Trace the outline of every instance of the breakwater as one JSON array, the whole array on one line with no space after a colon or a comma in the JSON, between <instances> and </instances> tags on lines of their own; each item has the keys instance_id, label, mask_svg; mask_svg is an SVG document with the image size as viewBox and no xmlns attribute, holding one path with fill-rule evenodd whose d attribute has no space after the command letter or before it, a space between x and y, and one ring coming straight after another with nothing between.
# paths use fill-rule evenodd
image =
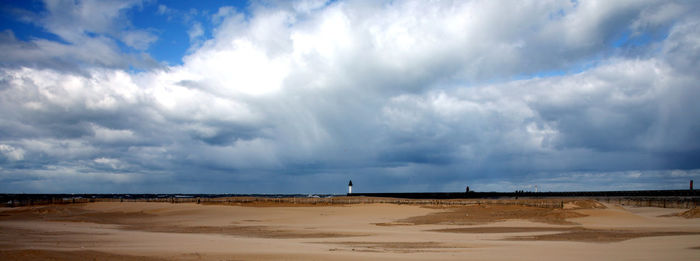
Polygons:
<instances>
[{"instance_id":1,"label":"breakwater","mask_svg":"<svg viewBox=\"0 0 700 261\"><path fill-rule=\"evenodd\" d=\"M602 197L700 197L700 193L695 190L641 190L639 191L597 191L551 192L530 192L526 191L520 192L477 192L473 191L467 192L426 192L406 193L402 192L396 193L356 193L348 194L348 196L385 197L400 198L423 199L458 199L481 198L515 198L519 197L538 198L556 198L579 197L597 198Z\"/></svg>"},{"instance_id":2,"label":"breakwater","mask_svg":"<svg viewBox=\"0 0 700 261\"><path fill-rule=\"evenodd\" d=\"M306 205L321 205L377 203L432 205L462 205L488 203L525 205L552 208L562 207L565 202L578 199L593 199L602 202L633 206L648 207L679 208L695 208L700 202L700 196L695 190L649 190L645 191L552 192L473 192L395 193L356 193L344 195L272 194L0 194L0 207L12 207L53 204L70 204L100 202L152 202L175 203L219 204L230 205L258 205L262 204L299 206Z\"/></svg>"},{"instance_id":3,"label":"breakwater","mask_svg":"<svg viewBox=\"0 0 700 261\"><path fill-rule=\"evenodd\" d=\"M158 202L187 203L191 202L198 203L204 201L215 201L215 199L230 198L268 198L272 199L281 198L329 197L334 196L329 194L314 195L302 194L26 194L0 194L0 206L8 207L27 206L35 205L58 204L90 203L95 202Z\"/></svg>"},{"instance_id":4,"label":"breakwater","mask_svg":"<svg viewBox=\"0 0 700 261\"><path fill-rule=\"evenodd\" d=\"M444 207L487 204L514 205L547 208L563 208L566 203L585 201L580 199L557 199L553 198L533 199L447 199L417 199L382 197L333 196L323 197L257 197L245 196L223 197L154 197L150 196L141 198L133 197L129 198L101 197L88 198L82 197L50 197L43 195L37 198L28 198L9 200L4 207L40 206L45 205L76 204L100 202L146 202L178 204L183 203L193 203L205 205L220 205L266 207L296 207L333 205L337 206L357 204L390 204L431 206Z\"/></svg>"},{"instance_id":5,"label":"breakwater","mask_svg":"<svg viewBox=\"0 0 700 261\"><path fill-rule=\"evenodd\" d=\"M642 207L683 208L689 209L694 208L700 204L700 194L695 190L643 190L639 191L595 191L561 192L528 192L524 191L518 192L438 192L416 193L357 193L347 194L351 197L375 197L392 198L415 199L518 199L577 198L593 199L603 202L624 205Z\"/></svg>"}]
</instances>

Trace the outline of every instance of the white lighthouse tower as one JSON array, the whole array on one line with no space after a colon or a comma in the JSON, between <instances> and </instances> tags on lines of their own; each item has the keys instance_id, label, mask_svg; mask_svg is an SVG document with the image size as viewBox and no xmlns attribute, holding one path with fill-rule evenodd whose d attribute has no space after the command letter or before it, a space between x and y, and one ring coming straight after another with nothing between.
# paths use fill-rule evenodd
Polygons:
<instances>
[{"instance_id":1,"label":"white lighthouse tower","mask_svg":"<svg viewBox=\"0 0 700 261\"><path fill-rule=\"evenodd\" d=\"M351 179L348 185L348 194L351 194L352 192L352 187L353 185Z\"/></svg>"}]
</instances>

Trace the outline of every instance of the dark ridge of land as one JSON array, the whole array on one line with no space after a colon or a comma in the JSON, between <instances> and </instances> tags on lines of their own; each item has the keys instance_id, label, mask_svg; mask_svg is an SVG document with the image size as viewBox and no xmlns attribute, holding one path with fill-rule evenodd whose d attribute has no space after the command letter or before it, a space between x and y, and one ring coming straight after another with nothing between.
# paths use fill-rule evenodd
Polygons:
<instances>
[{"instance_id":1,"label":"dark ridge of land","mask_svg":"<svg viewBox=\"0 0 700 261\"><path fill-rule=\"evenodd\" d=\"M0 202L11 200L27 200L32 199L37 200L55 198L116 199L148 199L171 198L214 198L237 197L280 198L295 198L318 197L322 198L344 196L386 197L395 198L422 199L458 199L481 198L503 198L526 197L538 198L545 197L631 197L639 196L646 197L700 197L700 193L696 190L641 190L619 191L584 191L562 192L533 192L529 191L513 192L479 192L475 191L465 192L401 192L360 193L338 194L213 194L201 193L197 194L179 193L48 193L44 194L40 193L0 193Z\"/></svg>"},{"instance_id":2,"label":"dark ridge of land","mask_svg":"<svg viewBox=\"0 0 700 261\"><path fill-rule=\"evenodd\" d=\"M530 199L544 201L535 205L541 207L562 208L568 199L593 199L605 202L626 205L670 208L693 208L700 203L700 194L695 190L645 190L641 191L596 191L560 192L448 192L390 193L354 193L345 195L329 194L0 194L0 207L11 207L56 204L68 204L98 202L154 202L245 205L252 203L258 205L264 203L276 206L286 204L294 206L309 205L369 203L424 204L465 204L478 203L485 200L516 200L520 201ZM461 200L470 202L455 202Z\"/></svg>"},{"instance_id":3,"label":"dark ridge of land","mask_svg":"<svg viewBox=\"0 0 700 261\"><path fill-rule=\"evenodd\" d=\"M585 191L563 192L477 192L473 191L467 192L428 192L406 193L401 192L397 193L355 193L347 194L347 196L384 197L399 198L422 199L458 199L481 198L509 198L520 197L533 198L554 197L558 198L575 197L699 197L700 195L696 190L638 190L636 191Z\"/></svg>"},{"instance_id":4,"label":"dark ridge of land","mask_svg":"<svg viewBox=\"0 0 700 261\"><path fill-rule=\"evenodd\" d=\"M195 202L197 203L211 201L216 199L235 198L249 198L254 199L258 198L267 199L279 199L281 200L293 198L331 198L335 196L343 196L345 195L322 194L187 194L183 193L167 194L162 193L156 194L143 193L139 194L125 193L113 193L107 194L91 193L59 193L47 194L31 193L27 194L23 193L5 193L0 195L0 207L11 207L36 205L57 204L85 203L109 201L120 201L125 202L134 201L184 203L185 202Z\"/></svg>"}]
</instances>

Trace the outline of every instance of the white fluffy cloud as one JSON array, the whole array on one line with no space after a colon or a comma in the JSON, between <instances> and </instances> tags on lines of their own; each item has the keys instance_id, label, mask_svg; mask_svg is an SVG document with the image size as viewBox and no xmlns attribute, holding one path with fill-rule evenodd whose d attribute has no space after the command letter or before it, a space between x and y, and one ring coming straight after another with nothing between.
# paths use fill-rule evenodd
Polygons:
<instances>
[{"instance_id":1,"label":"white fluffy cloud","mask_svg":"<svg viewBox=\"0 0 700 261\"><path fill-rule=\"evenodd\" d=\"M596 183L614 177L639 181L636 188L651 188L660 181L668 188L698 175L700 107L692 98L700 96L696 72L700 45L696 7L692 4L658 1L571 1L502 2L492 1L422 2L302 1L287 5L252 5L249 15L225 7L211 17L217 26L212 38L198 44L179 66L129 73L111 67L115 49L96 47L79 59L92 67L75 73L44 66L34 66L28 56L43 57L60 48L30 48L1 62L25 64L1 67L0 76L0 110L0 142L6 159L0 177L24 185L18 176L26 174L44 178L23 186L36 189L64 171L77 180L87 179L115 190L124 189L123 183L146 189L147 182L159 182L158 190L215 192L338 192L333 185L352 176L369 190L460 190L466 182L494 190L511 190L521 184L545 183L556 189L613 188ZM58 21L51 29L65 39L83 39L86 31L113 35L114 21L123 18L118 10L135 3L105 2L118 5L100 18L77 16ZM143 50L154 38L133 30L123 42ZM584 172L596 177L582 186L572 185ZM7 32L2 44L22 45ZM300 176L317 180L318 185L298 180ZM202 37L201 30L192 30L190 37ZM85 2L83 9L102 2ZM12 162L24 159L22 169ZM291 182L298 190L284 187Z\"/></svg>"}]
</instances>

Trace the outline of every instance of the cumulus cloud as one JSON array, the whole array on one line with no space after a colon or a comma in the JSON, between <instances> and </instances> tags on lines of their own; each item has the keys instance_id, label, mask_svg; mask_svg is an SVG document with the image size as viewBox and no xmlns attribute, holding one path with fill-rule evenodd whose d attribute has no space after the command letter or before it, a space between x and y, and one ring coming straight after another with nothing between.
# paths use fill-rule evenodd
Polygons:
<instances>
[{"instance_id":1,"label":"cumulus cloud","mask_svg":"<svg viewBox=\"0 0 700 261\"><path fill-rule=\"evenodd\" d=\"M118 45L122 43L139 51L147 49L158 37L146 30L139 30L131 28L125 15L125 11L140 5L141 0L129 1L87 1L47 1L43 2L45 10L40 13L35 13L25 10L14 10L13 12L19 14L19 20L35 25L58 37L58 39L32 39L25 41L16 39L12 31L6 30L0 38L0 46L2 46L3 65L48 67L54 69L66 69L77 70L86 67L99 66L113 68L127 68L131 66L146 68L157 66L156 62L146 53L123 53Z\"/></svg>"},{"instance_id":2,"label":"cumulus cloud","mask_svg":"<svg viewBox=\"0 0 700 261\"><path fill-rule=\"evenodd\" d=\"M0 141L4 155L21 149L25 164L22 168L6 162L0 172L0 179L13 180L13 185L40 191L62 174L112 191L148 188L174 192L341 192L348 177L358 181L364 191L461 190L466 183L479 190L513 190L536 184L551 190L618 189L629 180L635 189L674 188L699 175L700 128L696 66L698 62L698 17L694 3L653 1L616 2L568 1L503 3L494 1L422 2L301 1L276 5L252 5L247 15L225 6L210 18L216 26L212 38L196 44L181 65L130 73L108 66L111 54L91 54L79 59L95 65L78 73L32 64L27 55L46 56L50 49L37 47L41 41L21 42L5 31L2 42L21 52L0 61L5 65L22 62L24 67L4 66L0 72L0 110ZM110 35L122 13L113 10L102 19L79 18L95 24L70 32L63 26L50 27L65 39L79 39L86 31ZM646 34L655 35L629 52L616 43ZM153 40L136 34L131 45L144 50ZM119 11L139 3L112 2ZM189 33L192 40L203 36L202 27ZM20 174L35 177L31 183L20 178ZM169 9L164 6L158 12L166 15Z\"/></svg>"}]
</instances>

